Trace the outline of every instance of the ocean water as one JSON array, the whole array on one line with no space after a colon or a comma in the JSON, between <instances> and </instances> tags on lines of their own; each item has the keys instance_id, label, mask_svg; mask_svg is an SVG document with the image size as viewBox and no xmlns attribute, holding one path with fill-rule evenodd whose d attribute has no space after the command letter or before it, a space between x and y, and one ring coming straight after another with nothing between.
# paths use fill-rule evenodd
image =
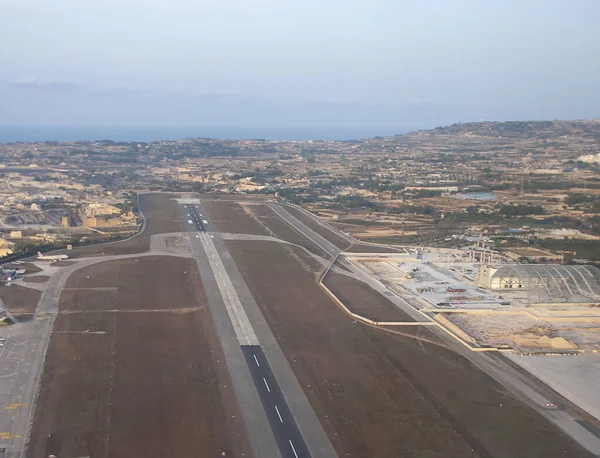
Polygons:
<instances>
[{"instance_id":1,"label":"ocean water","mask_svg":"<svg viewBox=\"0 0 600 458\"><path fill-rule=\"evenodd\" d=\"M346 140L395 135L407 132L393 129L359 128L267 128L259 127L253 128L215 127L115 127L93 126L89 127L41 126L0 126L0 143L15 142L64 141L85 141L102 140L144 142L148 142L160 140L175 140L189 138L248 139L283 140Z\"/></svg>"}]
</instances>

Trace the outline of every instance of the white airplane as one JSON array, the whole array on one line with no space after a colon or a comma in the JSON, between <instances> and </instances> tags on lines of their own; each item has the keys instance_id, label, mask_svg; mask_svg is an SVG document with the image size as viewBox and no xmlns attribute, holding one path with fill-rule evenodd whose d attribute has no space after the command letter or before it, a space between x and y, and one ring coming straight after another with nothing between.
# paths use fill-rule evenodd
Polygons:
<instances>
[{"instance_id":1,"label":"white airplane","mask_svg":"<svg viewBox=\"0 0 600 458\"><path fill-rule=\"evenodd\" d=\"M70 256L66 255L44 255L40 252L38 251L37 255L37 259L39 260L52 261L66 260Z\"/></svg>"}]
</instances>

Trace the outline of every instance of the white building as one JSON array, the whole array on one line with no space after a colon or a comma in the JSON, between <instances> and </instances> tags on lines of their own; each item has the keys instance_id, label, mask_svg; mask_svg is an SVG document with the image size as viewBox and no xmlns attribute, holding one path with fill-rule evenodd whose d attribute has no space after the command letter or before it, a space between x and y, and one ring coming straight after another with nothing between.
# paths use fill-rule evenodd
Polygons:
<instances>
[{"instance_id":1,"label":"white building","mask_svg":"<svg viewBox=\"0 0 600 458\"><path fill-rule=\"evenodd\" d=\"M549 265L517 264L513 265L495 266L485 265L480 268L477 282L479 286L495 290L507 290L524 289L535 291L537 295L543 296L549 300L557 299L574 301L593 300L600 300L600 269L592 266L547 264Z\"/></svg>"}]
</instances>

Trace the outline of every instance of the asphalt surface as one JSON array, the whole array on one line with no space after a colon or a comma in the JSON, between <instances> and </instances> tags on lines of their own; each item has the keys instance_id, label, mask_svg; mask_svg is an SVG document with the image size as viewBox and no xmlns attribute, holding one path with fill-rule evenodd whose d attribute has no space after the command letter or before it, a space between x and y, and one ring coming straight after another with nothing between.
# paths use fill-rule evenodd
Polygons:
<instances>
[{"instance_id":1,"label":"asphalt surface","mask_svg":"<svg viewBox=\"0 0 600 458\"><path fill-rule=\"evenodd\" d=\"M316 244L333 258L342 251L338 247L310 228L298 219L288 212L281 205L275 204L268 204L269 207L282 219L297 230L304 236ZM345 240L340 235L340 241Z\"/></svg>"},{"instance_id":2,"label":"asphalt surface","mask_svg":"<svg viewBox=\"0 0 600 458\"><path fill-rule=\"evenodd\" d=\"M230 374L256 457L276 456L296 458L307 457L333 457L337 456L271 331L228 251L219 233L215 231L200 203L193 201L180 201L182 214L190 239L194 256L198 261L200 273L226 358Z\"/></svg>"},{"instance_id":3,"label":"asphalt surface","mask_svg":"<svg viewBox=\"0 0 600 458\"><path fill-rule=\"evenodd\" d=\"M242 349L269 421L271 428L274 432L282 456L292 458L302 458L311 456L298 429L268 362L261 347L257 345L243 345Z\"/></svg>"}]
</instances>

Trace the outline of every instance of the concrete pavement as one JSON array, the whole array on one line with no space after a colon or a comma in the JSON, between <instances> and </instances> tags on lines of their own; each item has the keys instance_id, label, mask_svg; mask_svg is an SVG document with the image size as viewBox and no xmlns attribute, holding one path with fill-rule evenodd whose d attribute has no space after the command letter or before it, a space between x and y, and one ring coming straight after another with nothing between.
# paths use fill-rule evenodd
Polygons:
<instances>
[{"instance_id":1,"label":"concrete pavement","mask_svg":"<svg viewBox=\"0 0 600 458\"><path fill-rule=\"evenodd\" d=\"M227 249L220 234L214 231L209 219L199 202L186 201L188 207L183 207L182 212L195 255L199 261L203 282L226 355L229 369L246 424L250 440L254 443L256 456L279 456L295 458L310 456L317 457L333 457L337 456L270 329ZM246 319L253 330L257 345L248 345L246 326L237 326ZM241 357L246 361L245 367L239 364ZM232 305L236 310L235 314L230 311ZM238 341L238 349L231 341ZM257 401L263 408L256 409ZM227 279L220 278L224 272ZM240 320L239 313L246 317ZM222 282L222 286L217 285L218 280ZM207 263L211 268L207 273Z\"/></svg>"}]
</instances>

